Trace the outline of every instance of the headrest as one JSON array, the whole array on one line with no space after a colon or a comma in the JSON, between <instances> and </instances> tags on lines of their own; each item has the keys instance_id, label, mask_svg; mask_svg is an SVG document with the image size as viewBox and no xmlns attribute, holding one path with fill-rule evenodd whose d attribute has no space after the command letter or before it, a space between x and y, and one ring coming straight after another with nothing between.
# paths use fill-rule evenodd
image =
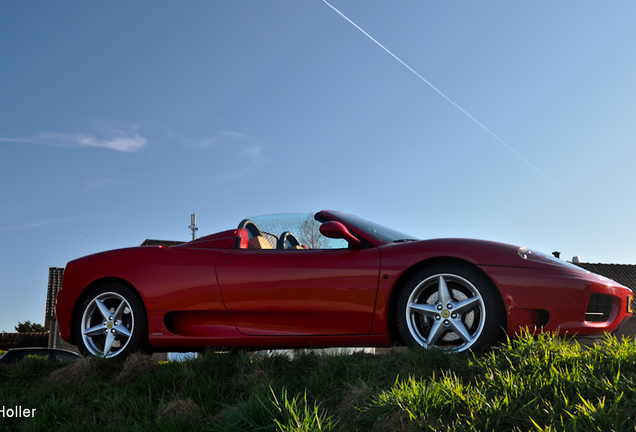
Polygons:
<instances>
[{"instance_id":1,"label":"headrest","mask_svg":"<svg viewBox=\"0 0 636 432\"><path fill-rule=\"evenodd\" d=\"M250 249L273 249L273 248L269 242L262 236L256 236L249 239L248 245Z\"/></svg>"}]
</instances>

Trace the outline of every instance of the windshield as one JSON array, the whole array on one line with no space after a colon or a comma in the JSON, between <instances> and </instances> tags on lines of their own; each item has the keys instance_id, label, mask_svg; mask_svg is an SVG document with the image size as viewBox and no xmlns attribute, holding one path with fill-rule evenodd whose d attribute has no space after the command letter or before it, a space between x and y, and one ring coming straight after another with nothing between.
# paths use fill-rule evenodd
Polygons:
<instances>
[{"instance_id":1,"label":"windshield","mask_svg":"<svg viewBox=\"0 0 636 432\"><path fill-rule=\"evenodd\" d=\"M413 241L418 240L412 236L381 225L350 214L330 211L328 213L344 221L353 225L362 231L367 233L378 239L389 242Z\"/></svg>"}]
</instances>

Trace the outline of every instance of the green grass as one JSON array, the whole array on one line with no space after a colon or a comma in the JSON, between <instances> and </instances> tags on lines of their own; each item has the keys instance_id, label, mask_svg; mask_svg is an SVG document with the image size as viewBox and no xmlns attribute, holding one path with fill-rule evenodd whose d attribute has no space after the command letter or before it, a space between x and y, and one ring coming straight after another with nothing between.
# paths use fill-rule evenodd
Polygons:
<instances>
[{"instance_id":1,"label":"green grass","mask_svg":"<svg viewBox=\"0 0 636 432\"><path fill-rule=\"evenodd\" d=\"M437 350L396 350L383 355L318 356L310 354L291 360L282 356L263 358L208 352L201 358L180 363L153 363L148 356L136 355L121 363L98 359L85 359L68 366L60 366L38 358L30 358L14 366L0 368L0 407L37 408L35 418L0 418L0 430L23 431L137 431L399 431L422 430L449 431L636 431L636 345L631 341L609 337L588 348L546 335L523 337L482 355L445 353Z\"/></svg>"}]
</instances>

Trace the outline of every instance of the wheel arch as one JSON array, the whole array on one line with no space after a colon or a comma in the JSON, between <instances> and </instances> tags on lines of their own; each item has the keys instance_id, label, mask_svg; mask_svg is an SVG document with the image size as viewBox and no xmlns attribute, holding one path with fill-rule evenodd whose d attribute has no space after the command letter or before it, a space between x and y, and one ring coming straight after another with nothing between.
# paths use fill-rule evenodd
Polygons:
<instances>
[{"instance_id":1,"label":"wheel arch","mask_svg":"<svg viewBox=\"0 0 636 432\"><path fill-rule=\"evenodd\" d=\"M498 306L502 314L504 330L507 330L507 317L505 311L505 306L501 292L494 282L482 268L468 261L455 257L450 256L446 257L437 257L421 261L413 265L401 274L394 286L390 298L388 316L389 333L392 341L403 346L404 343L399 333L396 320L397 304L399 296L409 280L419 271L433 265L446 264L455 264L468 267L479 272L490 285L497 294L497 298Z\"/></svg>"},{"instance_id":2,"label":"wheel arch","mask_svg":"<svg viewBox=\"0 0 636 432\"><path fill-rule=\"evenodd\" d=\"M71 317L72 317L71 323L75 323L78 312L78 309L84 300L89 296L91 291L97 287L110 283L119 284L131 290L131 291L143 305L143 313L146 321L148 323L147 308L143 298L135 287L128 281L119 277L103 277L92 282L83 290L81 295L77 299L73 308ZM76 346L78 341L75 339L75 331L71 331L71 343ZM148 334L146 334L145 338L146 346L148 341Z\"/></svg>"}]
</instances>

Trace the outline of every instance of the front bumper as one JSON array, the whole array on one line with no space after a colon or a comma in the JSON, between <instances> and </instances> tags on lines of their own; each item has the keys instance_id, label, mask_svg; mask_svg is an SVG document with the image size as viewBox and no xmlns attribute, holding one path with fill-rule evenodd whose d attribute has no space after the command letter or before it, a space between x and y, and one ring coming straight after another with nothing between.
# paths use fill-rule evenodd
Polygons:
<instances>
[{"instance_id":1,"label":"front bumper","mask_svg":"<svg viewBox=\"0 0 636 432\"><path fill-rule=\"evenodd\" d=\"M572 335L594 335L614 332L622 323L632 316L634 308L634 295L632 290L604 277L589 272L556 268L554 270L548 269L503 267L492 267L484 268L501 292L506 310L508 335L512 336L525 329Z\"/></svg>"}]
</instances>

